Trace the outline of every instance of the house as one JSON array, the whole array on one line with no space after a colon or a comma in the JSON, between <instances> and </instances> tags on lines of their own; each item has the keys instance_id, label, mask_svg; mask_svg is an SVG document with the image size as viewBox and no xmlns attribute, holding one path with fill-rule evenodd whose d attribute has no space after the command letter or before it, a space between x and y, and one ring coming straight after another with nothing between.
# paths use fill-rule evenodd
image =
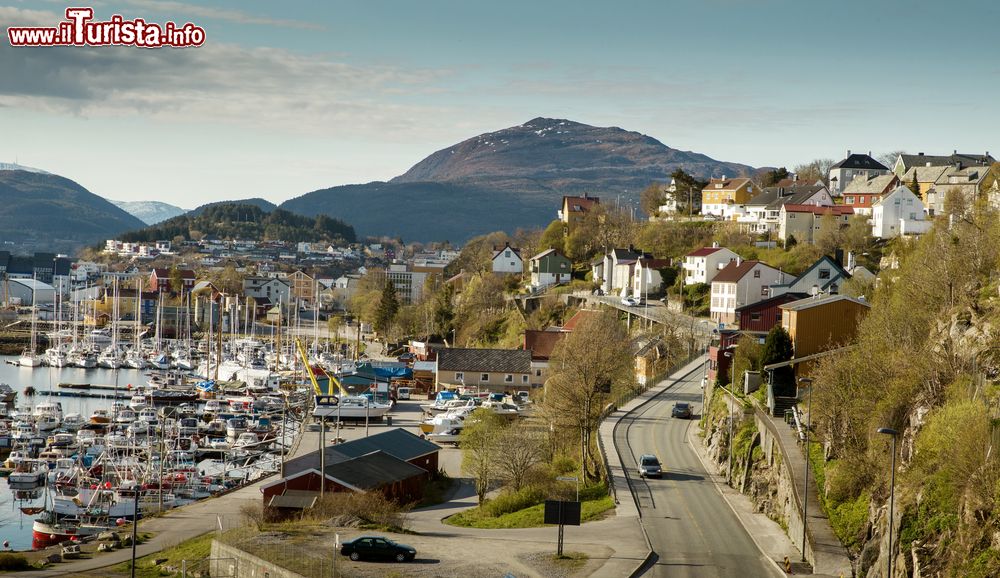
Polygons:
<instances>
[{"instance_id":1,"label":"house","mask_svg":"<svg viewBox=\"0 0 1000 578\"><path fill-rule=\"evenodd\" d=\"M290 300L296 299L308 303L312 303L316 295L316 283L314 278L301 270L297 270L286 277L286 281L290 286Z\"/></svg>"},{"instance_id":2,"label":"house","mask_svg":"<svg viewBox=\"0 0 1000 578\"><path fill-rule=\"evenodd\" d=\"M544 330L525 330L523 341L523 349L531 352L531 374L529 381L532 388L543 386L548 376L549 360L555 348L571 332L560 328Z\"/></svg>"},{"instance_id":3,"label":"house","mask_svg":"<svg viewBox=\"0 0 1000 578\"><path fill-rule=\"evenodd\" d=\"M701 208L701 215L711 215L724 218L731 214L733 207L745 205L757 192L757 188L750 178L735 178L729 179L724 176L718 179L712 178L702 191Z\"/></svg>"},{"instance_id":4,"label":"house","mask_svg":"<svg viewBox=\"0 0 1000 578\"><path fill-rule=\"evenodd\" d=\"M520 349L445 348L438 351L436 362L436 387L437 391L450 387L460 387L477 386L480 390L499 391L514 391L531 386L531 351Z\"/></svg>"},{"instance_id":5,"label":"house","mask_svg":"<svg viewBox=\"0 0 1000 578\"><path fill-rule=\"evenodd\" d=\"M619 294L631 290L633 282L634 265L639 258L653 259L652 255L637 249L632 246L626 248L614 248L592 263L592 279L599 284L600 289L606 294Z\"/></svg>"},{"instance_id":6,"label":"house","mask_svg":"<svg viewBox=\"0 0 1000 578\"><path fill-rule=\"evenodd\" d=\"M837 261L829 256L823 255L799 276L787 284L774 284L769 287L770 296L777 296L787 293L791 293L811 295L822 293L834 294L839 293L840 288L851 276ZM842 254L838 250L838 256Z\"/></svg>"},{"instance_id":7,"label":"house","mask_svg":"<svg viewBox=\"0 0 1000 578\"><path fill-rule=\"evenodd\" d=\"M37 252L32 255L12 255L10 251L0 251L0 275L10 278L35 279L53 286L64 291L68 289L71 276L72 260L64 256L45 252Z\"/></svg>"},{"instance_id":8,"label":"house","mask_svg":"<svg viewBox=\"0 0 1000 578\"><path fill-rule=\"evenodd\" d=\"M938 178L927 194L926 202L927 210L931 216L945 214L945 202L949 194L959 194L967 201L972 201L983 195L988 195L992 203L996 206L1000 189L997 165L983 166L968 166L957 164L947 168Z\"/></svg>"},{"instance_id":9,"label":"house","mask_svg":"<svg viewBox=\"0 0 1000 578\"><path fill-rule=\"evenodd\" d=\"M807 297L806 293L794 293L788 292L753 303L735 308L736 323L741 333L752 333L764 337L774 326L782 324L782 314L781 305Z\"/></svg>"},{"instance_id":10,"label":"house","mask_svg":"<svg viewBox=\"0 0 1000 578\"><path fill-rule=\"evenodd\" d=\"M717 274L711 284L711 296L710 317L719 324L734 324L736 319L735 311L737 307L757 302L769 297L768 289L770 285L784 283L786 275L779 270L759 261L753 260L742 260L738 258L727 265Z\"/></svg>"},{"instance_id":11,"label":"house","mask_svg":"<svg viewBox=\"0 0 1000 578\"><path fill-rule=\"evenodd\" d=\"M243 283L243 296L257 300L265 300L271 303L286 302L290 301L291 291L291 287L289 283L281 279L266 277L253 276L244 278Z\"/></svg>"},{"instance_id":12,"label":"house","mask_svg":"<svg viewBox=\"0 0 1000 578\"><path fill-rule=\"evenodd\" d=\"M155 292L168 292L175 293L180 291L184 292L188 292L193 288L196 278L194 271L187 269L176 270L182 283L182 287L173 287L171 280L171 270L164 268L154 268L151 272L147 286L148 291Z\"/></svg>"},{"instance_id":13,"label":"house","mask_svg":"<svg viewBox=\"0 0 1000 578\"><path fill-rule=\"evenodd\" d=\"M532 257L529 262L530 280L529 289L536 290L563 283L569 282L572 274L572 262L555 249L549 249Z\"/></svg>"},{"instance_id":14,"label":"house","mask_svg":"<svg viewBox=\"0 0 1000 578\"><path fill-rule=\"evenodd\" d=\"M793 345L795 358L801 358L832 349L852 342L856 336L858 325L870 308L870 304L865 301L844 295L827 295L810 297L781 305L782 315L782 327L789 333Z\"/></svg>"},{"instance_id":15,"label":"house","mask_svg":"<svg viewBox=\"0 0 1000 578\"><path fill-rule=\"evenodd\" d=\"M868 154L854 154L848 149L846 158L831 166L829 173L829 186L831 194L836 197L841 196L848 185L858 177L869 179L876 176L887 174L891 171Z\"/></svg>"},{"instance_id":16,"label":"house","mask_svg":"<svg viewBox=\"0 0 1000 578\"><path fill-rule=\"evenodd\" d=\"M704 247L685 255L682 267L685 285L704 284L711 283L717 273L731 261L734 261L740 257L734 252L724 247L720 247L717 243L713 243L712 247Z\"/></svg>"},{"instance_id":17,"label":"house","mask_svg":"<svg viewBox=\"0 0 1000 578\"><path fill-rule=\"evenodd\" d=\"M419 302L423 292L424 285L429 273L414 271L405 263L394 262L384 269L373 269L368 273L373 276L373 280L377 287L383 287L387 280L392 282L400 302L407 305Z\"/></svg>"},{"instance_id":18,"label":"house","mask_svg":"<svg viewBox=\"0 0 1000 578\"><path fill-rule=\"evenodd\" d=\"M899 186L877 202L872 211L872 233L874 238L888 239L903 235L919 235L930 229L932 222L926 218L921 200L907 186Z\"/></svg>"},{"instance_id":19,"label":"house","mask_svg":"<svg viewBox=\"0 0 1000 578\"><path fill-rule=\"evenodd\" d=\"M856 214L870 215L872 206L883 196L899 185L899 177L892 173L888 173L871 177L860 177L856 178L844 188L842 197L844 206L852 207Z\"/></svg>"},{"instance_id":20,"label":"house","mask_svg":"<svg viewBox=\"0 0 1000 578\"><path fill-rule=\"evenodd\" d=\"M848 225L850 217L853 213L853 208L839 205L824 207L819 207L811 205L795 205L787 204L782 206L779 215L778 239L787 244L793 237L796 242L807 243L813 243L817 232L821 229L822 218L826 215L832 215L837 225L842 227Z\"/></svg>"},{"instance_id":21,"label":"house","mask_svg":"<svg viewBox=\"0 0 1000 578\"><path fill-rule=\"evenodd\" d=\"M749 233L770 235L777 232L779 226L780 208L786 204L825 206L835 205L833 199L825 185L819 184L806 184L808 185L778 186L765 188L745 205L745 213L738 220L742 229Z\"/></svg>"},{"instance_id":22,"label":"house","mask_svg":"<svg viewBox=\"0 0 1000 578\"><path fill-rule=\"evenodd\" d=\"M558 219L570 226L574 225L583 219L589 211L600 204L600 199L596 197L591 197L586 195L582 197L572 196L563 196L561 209L557 213Z\"/></svg>"},{"instance_id":23,"label":"house","mask_svg":"<svg viewBox=\"0 0 1000 578\"><path fill-rule=\"evenodd\" d=\"M903 176L916 167L936 167L953 166L957 163L967 166L987 166L997 162L987 151L983 154L973 153L958 153L956 149L951 155L925 155L922 151L915 155L907 154L899 154L891 170L903 179L904 183L909 183Z\"/></svg>"},{"instance_id":24,"label":"house","mask_svg":"<svg viewBox=\"0 0 1000 578\"><path fill-rule=\"evenodd\" d=\"M933 166L928 166L920 165L909 168L901 178L901 184L906 186L921 199L925 209L929 209L928 202L928 194L945 171L949 169L951 165Z\"/></svg>"},{"instance_id":25,"label":"house","mask_svg":"<svg viewBox=\"0 0 1000 578\"><path fill-rule=\"evenodd\" d=\"M314 505L321 487L327 492L353 491L358 492L379 491L389 499L402 503L417 501L422 497L425 484L438 471L438 446L402 428L394 428L371 436L327 447L322 462L318 450L285 462L284 477L261 486L263 505L273 519L284 519Z\"/></svg>"},{"instance_id":26,"label":"house","mask_svg":"<svg viewBox=\"0 0 1000 578\"><path fill-rule=\"evenodd\" d=\"M493 246L492 269L493 272L499 274L519 274L523 272L523 261L520 254L520 249L511 247L509 243L505 243L504 247L498 248Z\"/></svg>"},{"instance_id":27,"label":"house","mask_svg":"<svg viewBox=\"0 0 1000 578\"><path fill-rule=\"evenodd\" d=\"M639 296L646 297L651 294L658 294L664 289L663 284L663 278L660 271L670 267L671 263L669 259L656 259L645 257L640 257L635 262L633 268L631 292L632 296Z\"/></svg>"}]
</instances>

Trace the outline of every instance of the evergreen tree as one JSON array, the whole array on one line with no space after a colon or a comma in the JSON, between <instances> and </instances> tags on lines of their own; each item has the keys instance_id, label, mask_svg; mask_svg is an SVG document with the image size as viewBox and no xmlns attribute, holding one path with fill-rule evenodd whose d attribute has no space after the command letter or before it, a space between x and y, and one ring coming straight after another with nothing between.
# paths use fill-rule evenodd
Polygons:
<instances>
[{"instance_id":1,"label":"evergreen tree","mask_svg":"<svg viewBox=\"0 0 1000 578\"><path fill-rule=\"evenodd\" d=\"M379 302L374 321L374 328L377 333L384 335L392 326L398 313L400 306L394 285L391 280L387 279L380 296Z\"/></svg>"},{"instance_id":2,"label":"evergreen tree","mask_svg":"<svg viewBox=\"0 0 1000 578\"><path fill-rule=\"evenodd\" d=\"M915 168L913 176L912 181L909 188L913 193L923 200L923 196L920 191L919 184L917 178L917 172Z\"/></svg>"},{"instance_id":3,"label":"evergreen tree","mask_svg":"<svg viewBox=\"0 0 1000 578\"><path fill-rule=\"evenodd\" d=\"M793 346L789 333L782 327L778 325L771 329L766 338L761 356L762 367L772 364L787 361L793 358ZM772 371L772 386L776 396L793 396L795 392L794 372L792 366L785 366Z\"/></svg>"}]
</instances>

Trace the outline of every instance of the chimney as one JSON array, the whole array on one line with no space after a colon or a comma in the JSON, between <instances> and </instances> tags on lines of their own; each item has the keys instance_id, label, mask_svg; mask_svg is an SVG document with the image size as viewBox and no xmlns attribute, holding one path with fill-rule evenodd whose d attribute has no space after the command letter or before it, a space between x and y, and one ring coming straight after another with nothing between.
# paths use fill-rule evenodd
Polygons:
<instances>
[{"instance_id":1,"label":"chimney","mask_svg":"<svg viewBox=\"0 0 1000 578\"><path fill-rule=\"evenodd\" d=\"M852 153L852 152L849 148L847 151L847 157L850 157Z\"/></svg>"},{"instance_id":2,"label":"chimney","mask_svg":"<svg viewBox=\"0 0 1000 578\"><path fill-rule=\"evenodd\" d=\"M924 156L924 152L918 152L918 156Z\"/></svg>"},{"instance_id":3,"label":"chimney","mask_svg":"<svg viewBox=\"0 0 1000 578\"><path fill-rule=\"evenodd\" d=\"M737 254L736 261L736 265L738 268L741 264L741 257L738 255Z\"/></svg>"},{"instance_id":4,"label":"chimney","mask_svg":"<svg viewBox=\"0 0 1000 578\"><path fill-rule=\"evenodd\" d=\"M719 248L719 244L717 241L713 241L712 246L712 248Z\"/></svg>"},{"instance_id":5,"label":"chimney","mask_svg":"<svg viewBox=\"0 0 1000 578\"><path fill-rule=\"evenodd\" d=\"M838 265L844 268L844 252L842 248L836 248L834 258Z\"/></svg>"},{"instance_id":6,"label":"chimney","mask_svg":"<svg viewBox=\"0 0 1000 578\"><path fill-rule=\"evenodd\" d=\"M853 270L856 266L856 254L852 251L847 252L847 265L846 270L849 272Z\"/></svg>"}]
</instances>

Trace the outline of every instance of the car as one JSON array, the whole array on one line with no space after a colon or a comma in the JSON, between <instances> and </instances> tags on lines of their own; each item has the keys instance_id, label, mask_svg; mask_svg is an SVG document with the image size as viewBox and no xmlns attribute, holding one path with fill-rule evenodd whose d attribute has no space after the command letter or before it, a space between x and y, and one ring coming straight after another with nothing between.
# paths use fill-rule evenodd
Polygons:
<instances>
[{"instance_id":1,"label":"car","mask_svg":"<svg viewBox=\"0 0 1000 578\"><path fill-rule=\"evenodd\" d=\"M362 536L343 543L340 552L354 561L365 559L390 559L400 562L413 561L416 555L416 550L408 545L397 543L387 538L378 536Z\"/></svg>"},{"instance_id":2,"label":"car","mask_svg":"<svg viewBox=\"0 0 1000 578\"><path fill-rule=\"evenodd\" d=\"M414 353L410 352L406 352L400 355L399 355L397 359L399 362L403 362L407 363L415 361L416 357Z\"/></svg>"},{"instance_id":3,"label":"car","mask_svg":"<svg viewBox=\"0 0 1000 578\"><path fill-rule=\"evenodd\" d=\"M662 470L661 465L657 457L651 454L645 454L640 457L639 462L638 470L640 478L653 477L658 478L662 476Z\"/></svg>"},{"instance_id":4,"label":"car","mask_svg":"<svg viewBox=\"0 0 1000 578\"><path fill-rule=\"evenodd\" d=\"M685 402L676 402L673 407L671 414L673 418L677 418L690 419L692 416L692 412L690 404Z\"/></svg>"},{"instance_id":5,"label":"car","mask_svg":"<svg viewBox=\"0 0 1000 578\"><path fill-rule=\"evenodd\" d=\"M621 300L621 304L625 306L638 306L640 303L639 299L632 297L623 297Z\"/></svg>"}]
</instances>

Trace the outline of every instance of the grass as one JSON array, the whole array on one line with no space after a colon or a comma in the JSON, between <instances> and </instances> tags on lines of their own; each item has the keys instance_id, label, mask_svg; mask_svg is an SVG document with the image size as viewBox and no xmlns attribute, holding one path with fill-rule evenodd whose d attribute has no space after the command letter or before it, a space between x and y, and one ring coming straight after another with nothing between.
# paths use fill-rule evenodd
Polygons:
<instances>
[{"instance_id":1,"label":"grass","mask_svg":"<svg viewBox=\"0 0 1000 578\"><path fill-rule=\"evenodd\" d=\"M518 510L497 516L491 515L490 509L486 505L469 509L449 517L444 520L448 524L456 526L484 529L511 529L540 527L544 526L544 503L538 503ZM603 519L608 511L613 510L615 506L612 498L607 493L606 485L590 486L581 491L581 523Z\"/></svg>"},{"instance_id":2,"label":"grass","mask_svg":"<svg viewBox=\"0 0 1000 578\"><path fill-rule=\"evenodd\" d=\"M136 576L140 578L158 578L162 576L170 576L175 574L161 570L163 566L181 567L182 560L194 561L210 557L211 543L215 536L215 532L210 532L181 543L174 547L138 559L136 566ZM130 571L131 562L125 562L113 567L113 571L123 574L128 575ZM159 565L155 565L154 560L167 560Z\"/></svg>"},{"instance_id":3,"label":"grass","mask_svg":"<svg viewBox=\"0 0 1000 578\"><path fill-rule=\"evenodd\" d=\"M867 490L862 492L856 497L837 503L830 499L825 493L827 468L834 464L826 462L822 445L813 441L809 446L809 459L822 510L827 516L834 532L842 544L851 549L860 546L864 540L864 530L868 520L871 495Z\"/></svg>"}]
</instances>

